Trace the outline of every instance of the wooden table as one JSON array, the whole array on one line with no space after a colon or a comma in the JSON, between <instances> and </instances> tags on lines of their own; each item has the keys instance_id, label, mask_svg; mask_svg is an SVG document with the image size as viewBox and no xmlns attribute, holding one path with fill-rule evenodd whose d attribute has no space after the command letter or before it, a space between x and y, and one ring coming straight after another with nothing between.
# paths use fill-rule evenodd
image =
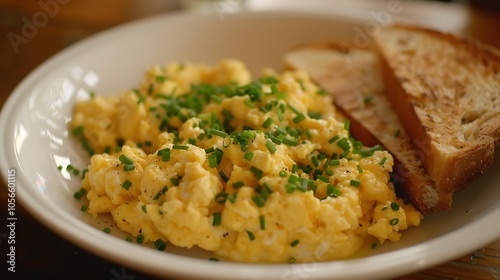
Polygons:
<instances>
[{"instance_id":1,"label":"wooden table","mask_svg":"<svg viewBox=\"0 0 500 280\"><path fill-rule=\"evenodd\" d=\"M182 8L182 4L187 2L154 0L145 1L131 0L109 0L105 1L91 0L26 1L4 0L0 3L0 106L4 104L9 95L17 84L40 63L67 46L97 32L118 24L142 17ZM55 235L27 213L21 206L17 204L18 221L16 231L16 279L25 276L29 278L74 279L152 279L147 275L97 257ZM405 8L399 16L409 18L426 25L473 37L500 48L500 9L494 0L488 2L495 7L481 8L477 0L472 0L473 8L462 5L401 0ZM423 271L416 272L397 279L500 279L500 239L463 257ZM40 24L29 40L12 42L7 35L11 32L20 34L25 20L30 20L38 12L42 10L41 2L59 4L46 11L52 11L45 22L39 17ZM339 5L376 10L383 9L388 1L338 0ZM0 182L0 220L5 221L7 212L7 197L5 184ZM6 229L2 228L0 232L1 261L7 254ZM3 274L6 270L6 264L3 260L0 265Z\"/></svg>"}]
</instances>

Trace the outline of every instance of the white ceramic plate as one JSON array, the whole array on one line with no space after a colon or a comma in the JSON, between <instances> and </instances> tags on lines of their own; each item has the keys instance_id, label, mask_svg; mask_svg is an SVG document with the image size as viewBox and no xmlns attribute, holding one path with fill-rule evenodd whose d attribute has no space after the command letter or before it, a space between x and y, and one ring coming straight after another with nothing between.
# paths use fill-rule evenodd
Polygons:
<instances>
[{"instance_id":1,"label":"white ceramic plate","mask_svg":"<svg viewBox=\"0 0 500 280\"><path fill-rule=\"evenodd\" d=\"M80 212L80 203L73 198L73 193L80 188L80 180L66 172L57 170L58 165L66 166L70 163L83 170L88 160L86 154L68 134L67 127L75 101L86 97L89 90L94 90L99 94L115 94L136 84L148 65L179 61L214 63L223 58L234 57L243 60L256 73L266 65L281 70L283 52L296 45L313 40L335 39L353 41L355 27L362 27L364 22L322 14L288 12L270 12L220 16L213 14L196 15L186 14L172 14L143 20L107 31L75 45L55 56L36 69L17 87L1 112L0 127L0 147L2 175L7 182L7 169L15 168L17 196L22 204L39 220L61 236L98 255L129 267L162 277L176 277L226 279L324 279L389 278L419 270L459 257L500 237L500 177L498 160L486 175L455 197L453 210L424 218L422 226L406 231L400 243L388 244L376 249L373 256L350 260L323 263L270 265L207 261L210 254L201 251L170 248L168 253L126 242L116 229L110 235L103 232L102 227L113 226L109 219L101 218L95 220Z\"/></svg>"}]
</instances>

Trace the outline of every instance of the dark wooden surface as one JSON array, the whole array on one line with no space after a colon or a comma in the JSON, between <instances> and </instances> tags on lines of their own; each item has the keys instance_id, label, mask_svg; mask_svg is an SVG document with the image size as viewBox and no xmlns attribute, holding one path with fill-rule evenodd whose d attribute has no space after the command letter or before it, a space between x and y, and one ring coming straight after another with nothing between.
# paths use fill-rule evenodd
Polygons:
<instances>
[{"instance_id":1,"label":"dark wooden surface","mask_svg":"<svg viewBox=\"0 0 500 280\"><path fill-rule=\"evenodd\" d=\"M112 0L104 1L90 0L84 1L80 0L60 1L56 11L49 17L45 24L38 27L31 39L16 45L7 36L10 32L22 34L23 18L32 20L34 15L43 9L39 3L43 2L48 3L57 1L28 1L0 0L0 108L4 104L9 95L18 83L39 64L54 54L73 43L115 25L142 17L166 12L180 8L180 4L173 1L156 1ZM5 260L7 253L7 227L0 228L1 267L0 279L47 279L152 279L145 274L103 259L75 246L48 230L17 204L16 209L16 273L7 273L7 265ZM453 5L449 7L444 5L430 6L425 2L412 1L405 6L404 15L430 23L451 22L457 25L448 27L467 36L474 37L500 48L500 14L494 1L488 9ZM454 260L432 268L407 275L397 279L500 279L500 239L488 245ZM6 221L7 207L7 194L4 182L0 182L0 221ZM374 7L373 1L358 0L349 3Z\"/></svg>"}]
</instances>

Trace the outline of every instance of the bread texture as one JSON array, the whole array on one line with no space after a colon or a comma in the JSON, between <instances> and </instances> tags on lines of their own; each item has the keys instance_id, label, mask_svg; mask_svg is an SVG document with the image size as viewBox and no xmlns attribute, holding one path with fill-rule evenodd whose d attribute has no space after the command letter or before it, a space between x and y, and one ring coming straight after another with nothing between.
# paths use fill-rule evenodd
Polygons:
<instances>
[{"instance_id":1,"label":"bread texture","mask_svg":"<svg viewBox=\"0 0 500 280\"><path fill-rule=\"evenodd\" d=\"M380 144L390 151L395 160L393 181L402 188L406 196L416 208L425 214L429 214L450 209L452 200L452 194L441 190L434 181L430 179L397 114L393 109L387 94L382 77L380 62L376 51L372 49L359 49L340 42L322 42L308 44L292 50L285 55L285 67L293 69L300 69L306 71L317 84L334 97L335 104L342 114L351 120L351 135L368 146Z\"/></svg>"},{"instance_id":2,"label":"bread texture","mask_svg":"<svg viewBox=\"0 0 500 280\"><path fill-rule=\"evenodd\" d=\"M489 168L493 161L495 146L500 142L500 55L498 50L480 43L449 34L414 26L393 25L382 29L375 38L381 59L382 71L389 99L402 122L428 174L442 192L453 193L480 176Z\"/></svg>"}]
</instances>

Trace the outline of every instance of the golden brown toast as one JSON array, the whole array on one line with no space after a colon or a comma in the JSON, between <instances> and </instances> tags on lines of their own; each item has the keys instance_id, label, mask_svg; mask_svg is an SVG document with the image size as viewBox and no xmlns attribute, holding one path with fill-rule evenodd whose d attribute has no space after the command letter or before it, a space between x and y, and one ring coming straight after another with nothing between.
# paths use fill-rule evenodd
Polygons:
<instances>
[{"instance_id":1,"label":"golden brown toast","mask_svg":"<svg viewBox=\"0 0 500 280\"><path fill-rule=\"evenodd\" d=\"M415 147L430 177L444 193L452 193L462 188L469 182L483 174L493 161L495 146L500 140L500 53L495 49L470 40L432 30L411 26L393 25L381 30L376 39L381 58L384 79L389 97Z\"/></svg>"},{"instance_id":2,"label":"golden brown toast","mask_svg":"<svg viewBox=\"0 0 500 280\"><path fill-rule=\"evenodd\" d=\"M395 159L394 176L395 182L401 185L406 195L415 207L425 214L433 213L450 209L452 198L451 193L441 191L427 174L414 148L386 94L377 53L370 49L357 49L338 42L311 43L288 52L285 57L285 66L294 69L301 69L307 72L317 84L332 95L335 103L341 112L351 120L351 134L366 145L371 146L379 143L389 150Z\"/></svg>"}]
</instances>

